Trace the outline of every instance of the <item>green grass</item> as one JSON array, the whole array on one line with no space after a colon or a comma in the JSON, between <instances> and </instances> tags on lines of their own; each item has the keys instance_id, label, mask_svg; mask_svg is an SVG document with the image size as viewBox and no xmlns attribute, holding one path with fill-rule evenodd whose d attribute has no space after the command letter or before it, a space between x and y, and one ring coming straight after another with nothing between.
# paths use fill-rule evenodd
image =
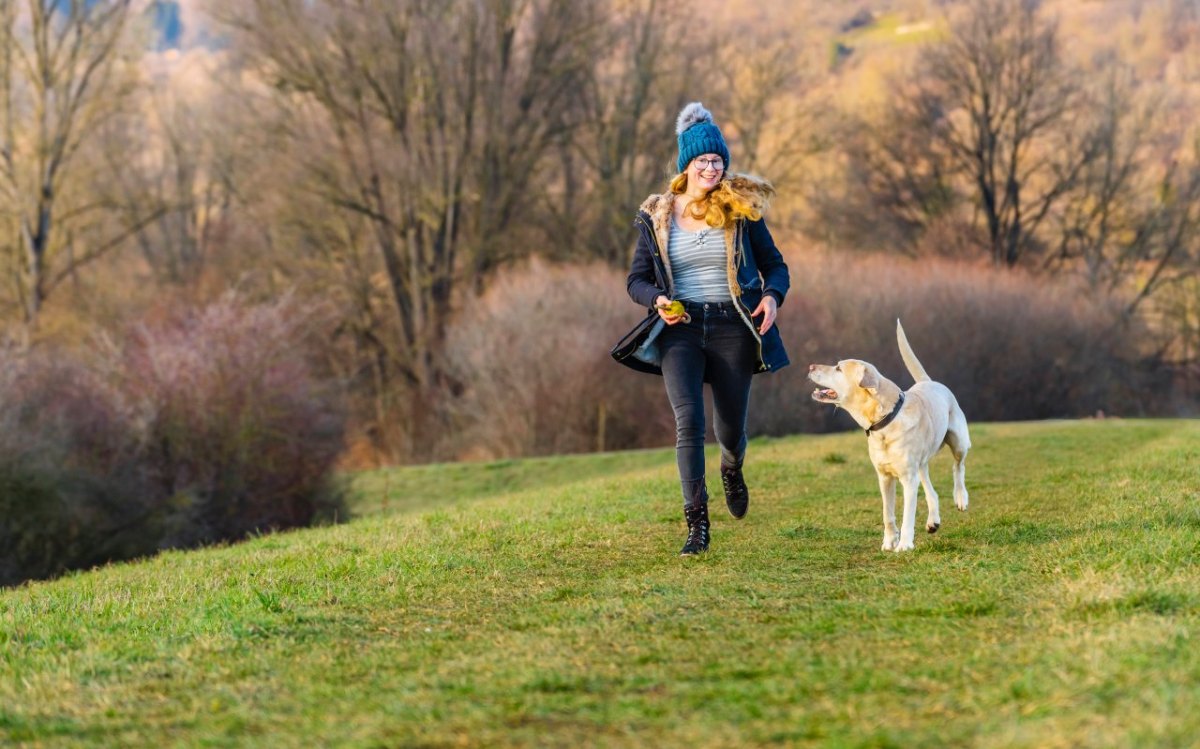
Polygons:
<instances>
[{"instance_id":1,"label":"green grass","mask_svg":"<svg viewBox=\"0 0 1200 749\"><path fill-rule=\"evenodd\" d=\"M852 47L869 48L883 48L915 44L937 39L944 35L946 31L941 21L934 17L910 19L899 13L885 13L879 15L874 23L849 31L838 36L837 40Z\"/></svg>"},{"instance_id":2,"label":"green grass","mask_svg":"<svg viewBox=\"0 0 1200 749\"><path fill-rule=\"evenodd\" d=\"M943 22L935 18L910 18L900 13L882 13L872 23L834 36L829 43L829 64L836 67L842 60L838 50L849 50L852 57L869 56L876 53L890 53L900 48L905 48L939 40L946 36L947 30Z\"/></svg>"},{"instance_id":3,"label":"green grass","mask_svg":"<svg viewBox=\"0 0 1200 749\"><path fill-rule=\"evenodd\" d=\"M1200 422L1108 421L975 425L967 475L973 506L964 516L953 509L948 455L939 457L932 476L943 497L943 528L907 554L880 553L880 504L861 433L754 441L747 471L753 494L749 517L733 522L715 502L713 551L698 560L675 557L684 535L671 450L492 464L401 469L358 476L359 504L367 516L343 526L259 538L244 544L157 557L0 592L0 746L418 746L1185 747L1200 733L1200 568Z\"/></svg>"}]
</instances>

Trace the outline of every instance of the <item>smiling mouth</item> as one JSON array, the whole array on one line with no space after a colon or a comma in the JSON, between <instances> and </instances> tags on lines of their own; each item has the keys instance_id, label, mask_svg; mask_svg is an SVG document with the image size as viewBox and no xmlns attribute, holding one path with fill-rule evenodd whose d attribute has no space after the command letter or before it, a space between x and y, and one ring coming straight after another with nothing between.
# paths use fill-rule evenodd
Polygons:
<instances>
[{"instance_id":1,"label":"smiling mouth","mask_svg":"<svg viewBox=\"0 0 1200 749\"><path fill-rule=\"evenodd\" d=\"M820 402L836 402L838 398L838 394L835 390L818 388L812 392L812 398Z\"/></svg>"}]
</instances>

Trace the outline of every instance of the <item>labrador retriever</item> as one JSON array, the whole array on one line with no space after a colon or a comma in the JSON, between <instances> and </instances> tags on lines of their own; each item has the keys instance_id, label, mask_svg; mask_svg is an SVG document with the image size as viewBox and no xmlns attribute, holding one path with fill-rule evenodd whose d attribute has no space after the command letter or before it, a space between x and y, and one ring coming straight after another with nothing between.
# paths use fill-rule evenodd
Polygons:
<instances>
[{"instance_id":1,"label":"labrador retriever","mask_svg":"<svg viewBox=\"0 0 1200 749\"><path fill-rule=\"evenodd\" d=\"M971 445L966 419L953 394L948 388L930 378L910 347L901 324L897 319L898 346L905 365L916 382L907 392L880 374L876 367L865 361L850 359L839 361L836 366L810 364L808 377L819 386L811 395L814 400L843 408L866 431L870 457L876 470L883 501L884 532L882 550L899 551L913 550L918 482L924 489L928 510L926 530L934 534L941 525L938 497L930 482L928 463L944 444L950 446L955 462L953 469L955 506L962 512L968 509L968 494L965 484L965 458ZM898 480L903 488L904 500L902 524L898 533L895 518L895 485Z\"/></svg>"}]
</instances>

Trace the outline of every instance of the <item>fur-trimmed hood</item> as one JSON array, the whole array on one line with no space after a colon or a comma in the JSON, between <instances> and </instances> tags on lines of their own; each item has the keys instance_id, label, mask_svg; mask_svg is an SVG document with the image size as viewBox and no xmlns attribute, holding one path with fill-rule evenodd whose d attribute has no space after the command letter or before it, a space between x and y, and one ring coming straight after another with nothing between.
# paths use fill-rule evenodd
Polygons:
<instances>
[{"instance_id":1,"label":"fur-trimmed hood","mask_svg":"<svg viewBox=\"0 0 1200 749\"><path fill-rule=\"evenodd\" d=\"M730 173L726 178L733 190L743 196L758 210L765 213L768 206L770 196L775 190L768 181L753 175L737 173ZM669 219L669 211L674 202L675 194L669 191L661 194L650 194L639 208L654 219L658 212L665 211Z\"/></svg>"},{"instance_id":2,"label":"fur-trimmed hood","mask_svg":"<svg viewBox=\"0 0 1200 749\"><path fill-rule=\"evenodd\" d=\"M662 250L662 259L670 286L674 289L673 274L667 249L669 244L670 228L676 194L669 191L661 194L652 194L642 203L640 210L649 216L652 229ZM726 178L733 190L743 197L759 212L765 212L774 189L770 183L753 175L733 173ZM728 283L731 295L735 299L741 296L742 290L737 278L737 268L741 259L739 255L742 249L737 241L737 228L731 227L724 230Z\"/></svg>"}]
</instances>

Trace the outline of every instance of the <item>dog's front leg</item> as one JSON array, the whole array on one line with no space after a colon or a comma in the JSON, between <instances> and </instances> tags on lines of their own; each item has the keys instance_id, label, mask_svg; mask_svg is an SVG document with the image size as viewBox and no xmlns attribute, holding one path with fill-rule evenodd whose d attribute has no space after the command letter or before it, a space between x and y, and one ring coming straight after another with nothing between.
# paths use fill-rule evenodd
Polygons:
<instances>
[{"instance_id":1,"label":"dog's front leg","mask_svg":"<svg viewBox=\"0 0 1200 749\"><path fill-rule=\"evenodd\" d=\"M896 481L893 476L877 473L883 504L882 510L884 527L882 546L882 551L891 551L895 549L898 535L895 519Z\"/></svg>"},{"instance_id":2,"label":"dog's front leg","mask_svg":"<svg viewBox=\"0 0 1200 749\"><path fill-rule=\"evenodd\" d=\"M903 489L904 499L903 514L898 542L893 550L898 551L913 550L917 499L918 501L919 474L914 471L910 471L899 480Z\"/></svg>"}]
</instances>

